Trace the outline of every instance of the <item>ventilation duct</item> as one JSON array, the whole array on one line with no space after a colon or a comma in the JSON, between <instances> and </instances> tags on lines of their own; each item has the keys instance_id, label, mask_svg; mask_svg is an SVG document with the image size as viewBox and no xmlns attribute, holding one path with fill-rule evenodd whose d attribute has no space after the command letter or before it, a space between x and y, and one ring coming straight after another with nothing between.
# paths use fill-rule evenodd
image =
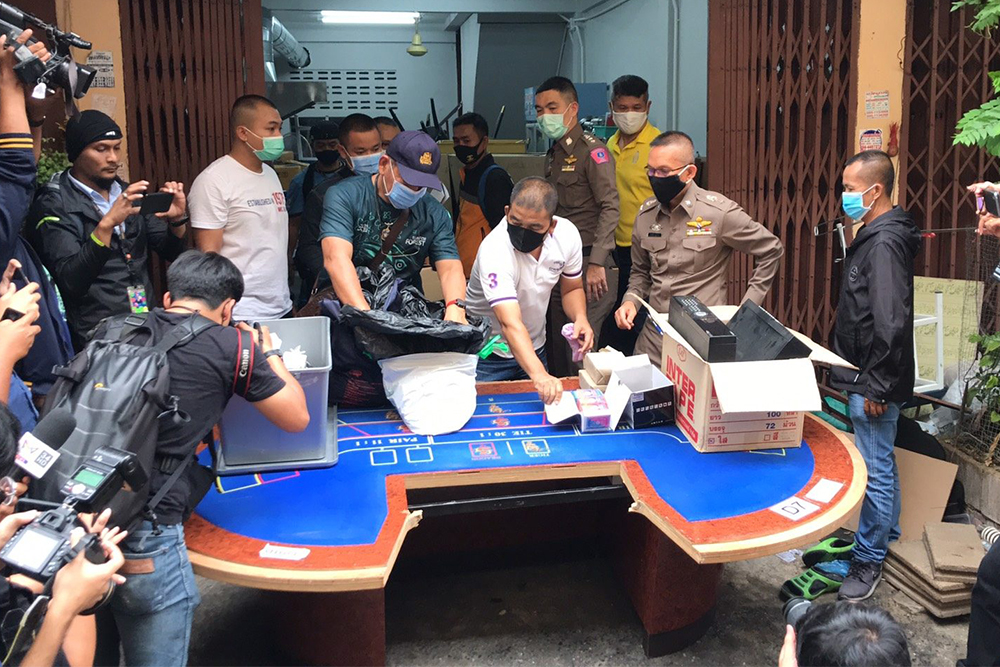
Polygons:
<instances>
[{"instance_id":1,"label":"ventilation duct","mask_svg":"<svg viewBox=\"0 0 1000 667\"><path fill-rule=\"evenodd\" d=\"M275 56L278 55L286 59L291 66L297 69L307 67L311 60L309 53L276 17L275 18L269 9L264 8L262 12L263 34L263 44L266 81L273 82L277 80L277 75L275 65Z\"/></svg>"}]
</instances>

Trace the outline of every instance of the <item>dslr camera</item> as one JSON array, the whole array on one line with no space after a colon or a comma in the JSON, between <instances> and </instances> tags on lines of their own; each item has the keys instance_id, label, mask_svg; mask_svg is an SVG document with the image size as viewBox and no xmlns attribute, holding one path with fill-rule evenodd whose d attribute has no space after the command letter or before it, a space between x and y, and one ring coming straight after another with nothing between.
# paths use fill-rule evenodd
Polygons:
<instances>
[{"instance_id":1,"label":"dslr camera","mask_svg":"<svg viewBox=\"0 0 1000 667\"><path fill-rule=\"evenodd\" d=\"M148 479L137 458L131 453L109 447L101 447L73 473L61 490L65 498L61 506L44 512L29 524L21 528L0 551L0 560L14 570L48 586L60 569L82 552L93 563L104 563L106 559L99 535L88 533L72 547L70 534L76 526L83 526L76 514L102 511L125 486L134 489L142 488ZM114 589L113 581L107 595L90 613L104 605L112 596Z\"/></svg>"},{"instance_id":2,"label":"dslr camera","mask_svg":"<svg viewBox=\"0 0 1000 667\"><path fill-rule=\"evenodd\" d=\"M50 92L63 89L67 101L84 97L92 84L96 75L95 69L75 63L69 47L91 50L92 44L74 33L67 33L8 3L0 2L0 34L7 34L7 47L13 47L17 62L14 69L21 81L30 87L43 83ZM44 63L29 51L27 44L19 45L15 41L27 27L46 33L52 57ZM31 39L28 44L38 41Z\"/></svg>"}]
</instances>

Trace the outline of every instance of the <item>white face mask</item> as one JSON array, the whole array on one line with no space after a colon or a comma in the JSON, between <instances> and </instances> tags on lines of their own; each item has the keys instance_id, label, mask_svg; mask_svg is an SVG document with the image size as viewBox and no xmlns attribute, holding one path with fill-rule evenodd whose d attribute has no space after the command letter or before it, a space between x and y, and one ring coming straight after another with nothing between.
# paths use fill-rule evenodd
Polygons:
<instances>
[{"instance_id":1,"label":"white face mask","mask_svg":"<svg viewBox=\"0 0 1000 667\"><path fill-rule=\"evenodd\" d=\"M642 129L648 118L648 112L633 112L613 112L613 118L616 125L623 133L629 135L636 134Z\"/></svg>"}]
</instances>

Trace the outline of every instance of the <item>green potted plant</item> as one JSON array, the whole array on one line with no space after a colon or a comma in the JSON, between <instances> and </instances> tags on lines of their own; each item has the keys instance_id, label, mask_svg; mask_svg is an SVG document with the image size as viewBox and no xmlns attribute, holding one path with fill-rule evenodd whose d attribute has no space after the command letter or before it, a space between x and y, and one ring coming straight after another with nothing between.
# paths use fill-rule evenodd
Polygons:
<instances>
[{"instance_id":1,"label":"green potted plant","mask_svg":"<svg viewBox=\"0 0 1000 667\"><path fill-rule=\"evenodd\" d=\"M57 141L52 138L46 138L42 140L42 150L38 161L37 170L37 184L41 185L49 181L52 176L70 167L71 165L65 152L55 147Z\"/></svg>"}]
</instances>

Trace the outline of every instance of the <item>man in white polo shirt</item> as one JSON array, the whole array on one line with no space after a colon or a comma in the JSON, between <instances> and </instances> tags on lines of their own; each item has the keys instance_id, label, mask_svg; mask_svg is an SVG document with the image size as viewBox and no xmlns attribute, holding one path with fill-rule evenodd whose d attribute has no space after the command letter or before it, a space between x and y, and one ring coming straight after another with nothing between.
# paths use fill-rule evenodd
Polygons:
<instances>
[{"instance_id":1,"label":"man in white polo shirt","mask_svg":"<svg viewBox=\"0 0 1000 667\"><path fill-rule=\"evenodd\" d=\"M553 403L561 399L562 383L548 373L545 360L546 316L552 291L558 282L561 288L563 309L574 326L574 335L585 353L593 346L594 332L588 320L583 280L583 254L580 234L570 221L553 215L559 202L555 188L542 177L527 177L515 186L504 219L482 241L471 274L467 291L467 313L491 319L493 334L502 336L510 352L495 351L488 357L479 361L477 375L478 382L530 379L544 402Z\"/></svg>"},{"instance_id":2,"label":"man in white polo shirt","mask_svg":"<svg viewBox=\"0 0 1000 667\"><path fill-rule=\"evenodd\" d=\"M255 321L281 318L292 311L288 279L288 218L283 187L274 170L266 163L278 159L284 150L281 115L269 99L255 95L245 95L235 102L231 112L230 121L233 143L230 153L214 161L195 180L189 198L189 209L195 245L202 252L216 252L230 259L240 271L245 281L245 294L234 309L233 319Z\"/></svg>"}]
</instances>

